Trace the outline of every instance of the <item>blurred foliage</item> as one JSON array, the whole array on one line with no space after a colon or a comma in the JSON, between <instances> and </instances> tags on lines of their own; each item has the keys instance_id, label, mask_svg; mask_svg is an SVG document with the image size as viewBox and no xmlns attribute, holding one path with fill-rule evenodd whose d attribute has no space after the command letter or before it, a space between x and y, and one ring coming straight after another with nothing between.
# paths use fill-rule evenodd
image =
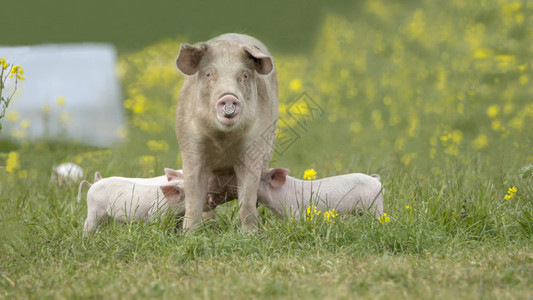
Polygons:
<instances>
[{"instance_id":1,"label":"blurred foliage","mask_svg":"<svg viewBox=\"0 0 533 300\"><path fill-rule=\"evenodd\" d=\"M304 2L276 0L265 2L252 2L245 0L235 0L230 3L210 0L204 1L188 1L160 0L153 2L138 0L125 0L109 1L103 0L83 1L53 0L45 2L38 0L27 0L23 1L3 1L0 10L3 16L0 20L0 27L10 33L3 35L0 44L7 45L22 45L48 43L71 43L104 42L112 43L122 52L136 51L166 38L184 34L194 40L203 40L227 32L247 33L258 36L266 43L276 50L298 52L310 48L325 13L330 10L341 12L355 10L346 8L357 6L357 2L343 0L323 1L313 0Z\"/></svg>"},{"instance_id":2,"label":"blurred foliage","mask_svg":"<svg viewBox=\"0 0 533 300\"><path fill-rule=\"evenodd\" d=\"M533 131L532 37L533 9L527 2L506 0L480 1L451 1L436 4L430 1L365 1L355 5L352 12L331 13L326 16L311 51L294 54L273 52L279 78L280 114L277 148L271 166L291 168L293 176L302 177L305 169L316 168L319 177L350 172L379 172L386 176L391 168L418 169L418 177L441 175L456 167L477 166L479 172L496 177L503 171L517 170L533 162ZM133 53L120 55L118 68L124 88L124 106L128 115L128 126L121 133L128 137L124 146L113 148L112 161L100 167L109 172L143 176L162 172L163 167L181 167L178 148L174 133L176 101L183 78L174 65L180 43L197 41L183 37L165 40ZM89 169L98 168L94 161L83 161L83 154L60 151L54 161L74 161ZM17 150L11 141L1 141L3 151ZM25 166L25 155L21 155L21 167ZM20 144L33 147L21 138Z\"/></svg>"}]
</instances>

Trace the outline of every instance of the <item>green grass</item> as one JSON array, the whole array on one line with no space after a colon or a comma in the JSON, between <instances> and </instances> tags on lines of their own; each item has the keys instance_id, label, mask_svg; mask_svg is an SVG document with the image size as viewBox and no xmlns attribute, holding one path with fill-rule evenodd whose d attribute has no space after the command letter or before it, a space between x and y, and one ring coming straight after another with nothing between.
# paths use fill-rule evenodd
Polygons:
<instances>
[{"instance_id":1,"label":"green grass","mask_svg":"<svg viewBox=\"0 0 533 300\"><path fill-rule=\"evenodd\" d=\"M392 221L382 224L370 216L335 218L335 223L297 221L289 223L276 217L264 208L260 208L260 231L256 234L241 233L236 203L220 206L216 222L207 222L190 234L184 234L170 223L118 224L111 222L93 237L83 237L82 229L86 211L85 201L75 202L77 184L60 187L50 185L46 167L35 178L13 179L15 184L2 185L0 237L2 241L1 252L0 294L7 299L50 298L116 298L177 297L185 294L189 298L312 298L415 298L530 298L533 284L532 218L533 210L531 177L517 185L518 195L508 201L502 200L506 190L499 188L473 165L470 169L458 168L438 177L417 178L416 171L396 167L381 173L386 191L386 210ZM503 174L502 181L518 179L518 174ZM110 160L123 159L117 154L112 154Z\"/></svg>"}]
</instances>

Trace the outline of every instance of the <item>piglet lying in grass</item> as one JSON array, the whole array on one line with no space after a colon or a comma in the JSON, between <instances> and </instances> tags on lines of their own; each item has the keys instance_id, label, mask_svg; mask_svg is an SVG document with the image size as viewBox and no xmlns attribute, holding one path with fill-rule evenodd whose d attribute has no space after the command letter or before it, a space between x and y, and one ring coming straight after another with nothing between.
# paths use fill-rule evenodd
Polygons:
<instances>
[{"instance_id":1,"label":"piglet lying in grass","mask_svg":"<svg viewBox=\"0 0 533 300\"><path fill-rule=\"evenodd\" d=\"M311 205L316 205L318 210L325 211L333 209L340 214L351 214L358 210L369 210L377 218L383 213L383 191L379 175L370 175L355 173L336 176L311 181L301 180L288 176L290 170L281 168L276 168L263 172L258 193L259 202L265 205L278 215L283 216L289 214L295 217L305 214L307 208Z\"/></svg>"},{"instance_id":2,"label":"piglet lying in grass","mask_svg":"<svg viewBox=\"0 0 533 300\"><path fill-rule=\"evenodd\" d=\"M167 215L182 215L185 213L184 206L183 175L179 172L171 169L165 169L166 176L151 178L134 178L116 177L102 178L98 172L95 175L95 180L94 184L84 181L80 182L78 197L79 201L82 186L86 184L90 186L87 196L87 203L88 209L87 218L84 225L84 234L93 233L98 227L105 216L109 216L120 222L124 222L127 220L135 221L148 220Z\"/></svg>"}]
</instances>

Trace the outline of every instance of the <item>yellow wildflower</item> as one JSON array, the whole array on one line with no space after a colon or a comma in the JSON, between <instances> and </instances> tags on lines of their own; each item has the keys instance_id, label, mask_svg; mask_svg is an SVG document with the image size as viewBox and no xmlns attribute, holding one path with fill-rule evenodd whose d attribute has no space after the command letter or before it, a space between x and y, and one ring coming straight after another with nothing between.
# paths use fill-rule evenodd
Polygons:
<instances>
[{"instance_id":1,"label":"yellow wildflower","mask_svg":"<svg viewBox=\"0 0 533 300\"><path fill-rule=\"evenodd\" d=\"M0 65L5 71L8 68L9 64L7 63L5 58L0 57Z\"/></svg>"},{"instance_id":2,"label":"yellow wildflower","mask_svg":"<svg viewBox=\"0 0 533 300\"><path fill-rule=\"evenodd\" d=\"M400 158L400 160L405 166L409 166L414 159L415 159L417 155L416 152L411 153L405 154Z\"/></svg>"},{"instance_id":3,"label":"yellow wildflower","mask_svg":"<svg viewBox=\"0 0 533 300\"><path fill-rule=\"evenodd\" d=\"M21 66L17 65L14 65L11 70L11 72L9 77L11 78L15 75L17 79L21 81L21 82L25 80L24 76L21 75L25 73L24 72Z\"/></svg>"},{"instance_id":4,"label":"yellow wildflower","mask_svg":"<svg viewBox=\"0 0 533 300\"><path fill-rule=\"evenodd\" d=\"M325 212L324 211L323 217L325 222L330 223L334 223L334 220L332 220L340 214L335 213L335 209L332 209Z\"/></svg>"},{"instance_id":5,"label":"yellow wildflower","mask_svg":"<svg viewBox=\"0 0 533 300\"><path fill-rule=\"evenodd\" d=\"M24 119L23 121L22 119L21 126L24 129L28 129L26 128L30 127L31 123L28 119Z\"/></svg>"},{"instance_id":6,"label":"yellow wildflower","mask_svg":"<svg viewBox=\"0 0 533 300\"><path fill-rule=\"evenodd\" d=\"M302 177L306 180L311 180L316 179L316 176L317 172L313 169L308 169L304 171L304 176Z\"/></svg>"},{"instance_id":7,"label":"yellow wildflower","mask_svg":"<svg viewBox=\"0 0 533 300\"><path fill-rule=\"evenodd\" d=\"M302 81L300 79L296 78L291 81L289 85L290 90L297 92L301 91L302 87Z\"/></svg>"},{"instance_id":8,"label":"yellow wildflower","mask_svg":"<svg viewBox=\"0 0 533 300\"><path fill-rule=\"evenodd\" d=\"M516 196L517 190L515 186L512 186L514 187L508 189L507 193L504 198L506 200L508 200Z\"/></svg>"},{"instance_id":9,"label":"yellow wildflower","mask_svg":"<svg viewBox=\"0 0 533 300\"><path fill-rule=\"evenodd\" d=\"M314 205L307 207L306 220L311 221L313 221L314 216L318 216L317 217L321 214L321 211L317 211L317 206Z\"/></svg>"},{"instance_id":10,"label":"yellow wildflower","mask_svg":"<svg viewBox=\"0 0 533 300\"><path fill-rule=\"evenodd\" d=\"M157 140L151 140L147 142L147 145L150 150L154 152L168 152L169 148L169 146L167 142L163 140L155 141Z\"/></svg>"},{"instance_id":11,"label":"yellow wildflower","mask_svg":"<svg viewBox=\"0 0 533 300\"><path fill-rule=\"evenodd\" d=\"M385 224L389 222L390 220L390 219L387 215L386 213L383 213L378 219L381 224Z\"/></svg>"},{"instance_id":12,"label":"yellow wildflower","mask_svg":"<svg viewBox=\"0 0 533 300\"><path fill-rule=\"evenodd\" d=\"M433 136L433 138L432 136L429 140L429 144L432 146L436 146L438 142L437 138Z\"/></svg>"},{"instance_id":13,"label":"yellow wildflower","mask_svg":"<svg viewBox=\"0 0 533 300\"><path fill-rule=\"evenodd\" d=\"M18 121L19 117L19 116L18 112L14 111L7 113L7 119L10 121L14 122Z\"/></svg>"},{"instance_id":14,"label":"yellow wildflower","mask_svg":"<svg viewBox=\"0 0 533 300\"><path fill-rule=\"evenodd\" d=\"M81 155L77 155L73 157L73 162L77 164L81 164L83 161L83 157Z\"/></svg>"},{"instance_id":15,"label":"yellow wildflower","mask_svg":"<svg viewBox=\"0 0 533 300\"><path fill-rule=\"evenodd\" d=\"M444 135L440 137L441 142L444 144L451 139L451 134L446 134L448 135Z\"/></svg>"},{"instance_id":16,"label":"yellow wildflower","mask_svg":"<svg viewBox=\"0 0 533 300\"><path fill-rule=\"evenodd\" d=\"M497 131L501 130L502 129L502 125L500 121L498 120L494 120L491 122L491 126L492 130Z\"/></svg>"},{"instance_id":17,"label":"yellow wildflower","mask_svg":"<svg viewBox=\"0 0 533 300\"><path fill-rule=\"evenodd\" d=\"M472 146L473 148L478 150L484 148L489 145L489 140L487 136L485 134L481 134L472 142Z\"/></svg>"},{"instance_id":18,"label":"yellow wildflower","mask_svg":"<svg viewBox=\"0 0 533 300\"><path fill-rule=\"evenodd\" d=\"M498 105L491 105L491 106L487 108L487 115L491 118L492 118L496 117L499 113L500 110Z\"/></svg>"},{"instance_id":19,"label":"yellow wildflower","mask_svg":"<svg viewBox=\"0 0 533 300\"><path fill-rule=\"evenodd\" d=\"M397 138L395 142L394 143L394 149L399 152L399 151L403 151L401 150L405 149L405 145L407 144L407 140L404 138Z\"/></svg>"},{"instance_id":20,"label":"yellow wildflower","mask_svg":"<svg viewBox=\"0 0 533 300\"><path fill-rule=\"evenodd\" d=\"M20 168L19 157L19 153L13 151L9 153L6 163L6 171L10 173L14 173L16 170Z\"/></svg>"},{"instance_id":21,"label":"yellow wildflower","mask_svg":"<svg viewBox=\"0 0 533 300\"><path fill-rule=\"evenodd\" d=\"M474 57L478 59L484 59L489 57L492 56L493 52L491 49L483 48L479 48L481 49L477 49L474 54Z\"/></svg>"},{"instance_id":22,"label":"yellow wildflower","mask_svg":"<svg viewBox=\"0 0 533 300\"><path fill-rule=\"evenodd\" d=\"M454 130L452 133L452 141L457 144L461 142L463 138L463 133L459 130Z\"/></svg>"},{"instance_id":23,"label":"yellow wildflower","mask_svg":"<svg viewBox=\"0 0 533 300\"><path fill-rule=\"evenodd\" d=\"M512 119L508 122L509 127L510 127L517 130L521 130L523 128L524 124L524 120L522 118L516 117Z\"/></svg>"},{"instance_id":24,"label":"yellow wildflower","mask_svg":"<svg viewBox=\"0 0 533 300\"><path fill-rule=\"evenodd\" d=\"M407 205L404 207L408 210L412 210L412 207L408 205Z\"/></svg>"},{"instance_id":25,"label":"yellow wildflower","mask_svg":"<svg viewBox=\"0 0 533 300\"><path fill-rule=\"evenodd\" d=\"M61 96L57 98L56 103L58 106L62 106L64 105L66 101L64 97L62 96Z\"/></svg>"}]
</instances>

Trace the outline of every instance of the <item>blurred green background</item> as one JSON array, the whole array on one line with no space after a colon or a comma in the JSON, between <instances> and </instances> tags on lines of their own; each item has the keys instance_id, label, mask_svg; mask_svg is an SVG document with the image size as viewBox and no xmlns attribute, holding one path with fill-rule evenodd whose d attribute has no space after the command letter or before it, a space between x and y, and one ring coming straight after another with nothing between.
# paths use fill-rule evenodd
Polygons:
<instances>
[{"instance_id":1,"label":"blurred green background","mask_svg":"<svg viewBox=\"0 0 533 300\"><path fill-rule=\"evenodd\" d=\"M453 164L468 167L478 164L488 174L517 169L533 162L532 23L532 5L527 1L504 0L446 1L411 0L407 1L262 2L239 1L228 4L217 2L132 1L88 2L57 1L51 2L27 1L11 1L3 4L2 33L1 43L5 45L50 43L111 42L119 49L118 70L121 80L128 123L122 134L126 137L124 144L114 148L111 157L101 160L84 160L85 150L57 151L68 147L56 147L44 164L73 161L88 169L110 169L105 173L145 176L161 172L162 167L180 167L178 146L174 134L174 110L183 77L176 69L174 62L180 43L203 41L221 33L234 31L252 34L267 44L274 56L278 73L280 97L280 115L277 149L272 165L290 168L299 177L306 168L317 168L320 177L354 171L387 173L396 168L418 169L420 173L432 176L442 174ZM304 92L326 113L308 120L305 127L299 126L292 116L298 112L297 100ZM31 168L25 157L34 156L25 142L16 139L0 144L3 153L18 149L29 152L21 157L21 164Z\"/></svg>"},{"instance_id":2,"label":"blurred green background","mask_svg":"<svg viewBox=\"0 0 533 300\"><path fill-rule=\"evenodd\" d=\"M27 1L2 1L0 25L3 30L0 45L28 45L48 43L106 42L114 44L121 52L136 50L164 39L186 36L192 41L202 41L226 32L247 33L258 37L276 51L291 52L305 51L313 46L314 40L327 12L345 13L352 14L357 11L358 1L279 1L246 1L240 0L228 2L216 1L178 1L166 0L144 1L140 0L86 1L76 1L60 0L48 1L31 0Z\"/></svg>"}]
</instances>

